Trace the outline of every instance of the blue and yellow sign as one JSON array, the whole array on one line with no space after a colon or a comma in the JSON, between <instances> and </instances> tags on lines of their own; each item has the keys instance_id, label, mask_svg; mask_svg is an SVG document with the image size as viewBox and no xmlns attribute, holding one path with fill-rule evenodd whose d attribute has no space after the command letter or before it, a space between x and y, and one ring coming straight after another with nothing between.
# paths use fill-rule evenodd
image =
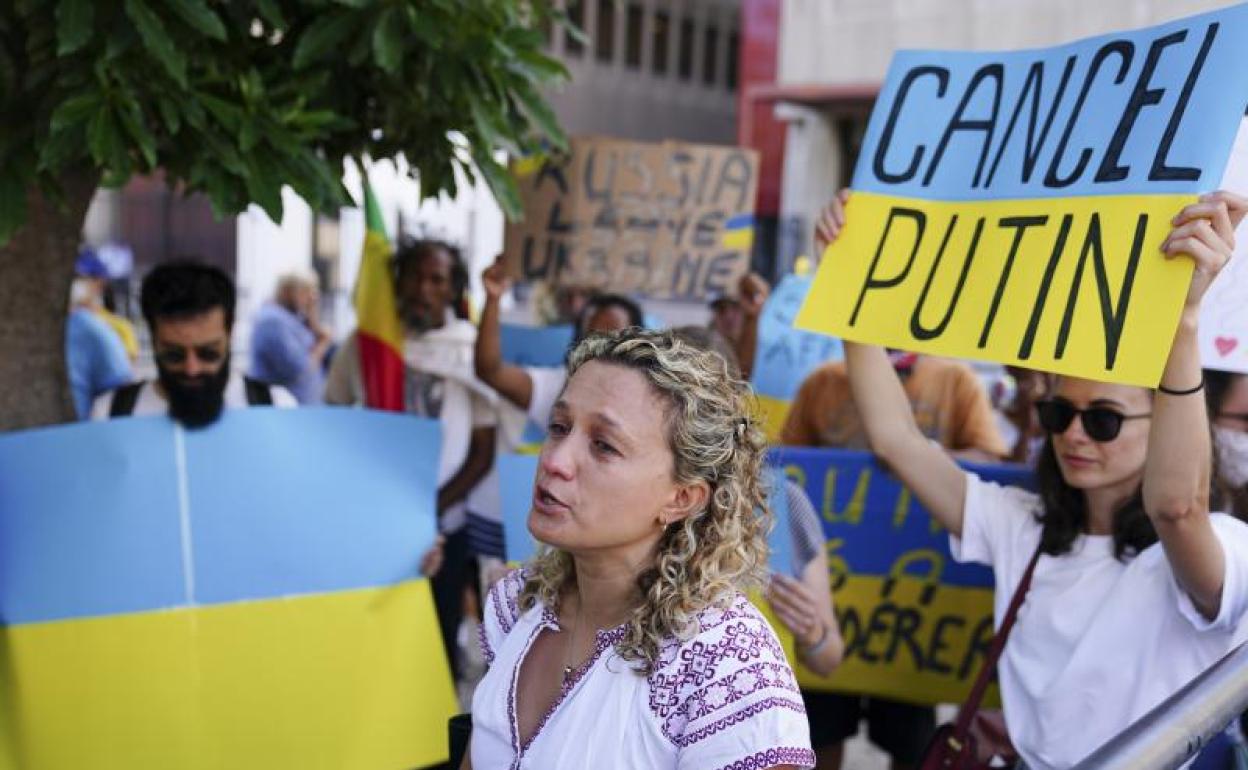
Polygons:
<instances>
[{"instance_id":1,"label":"blue and yellow sign","mask_svg":"<svg viewBox=\"0 0 1248 770\"><path fill-rule=\"evenodd\" d=\"M792 402L805 378L821 364L839 360L843 357L843 346L838 338L794 329L794 319L810 291L813 280L810 276L790 274L782 278L766 301L759 319L755 357L751 381L763 413L765 432L770 440L777 441Z\"/></svg>"},{"instance_id":2,"label":"blue and yellow sign","mask_svg":"<svg viewBox=\"0 0 1248 770\"><path fill-rule=\"evenodd\" d=\"M835 449L777 448L770 459L806 490L821 518L827 540L827 554L836 614L846 645L845 661L829 678L822 678L798 665L798 680L804 688L871 694L923 704L962 702L979 669L993 634L993 577L984 566L954 562L950 554L947 534L896 479L885 471L869 453ZM1031 486L1031 471L1020 466L968 465L983 478L1005 484Z\"/></svg>"},{"instance_id":3,"label":"blue and yellow sign","mask_svg":"<svg viewBox=\"0 0 1248 770\"><path fill-rule=\"evenodd\" d=\"M254 410L229 411L212 428L187 432L165 418L137 418L36 430L0 436L0 733L0 768L87 768L405 768L445 761L447 718L458 710L427 581L418 572L419 557L433 543L439 428L432 420L356 409Z\"/></svg>"},{"instance_id":4,"label":"blue and yellow sign","mask_svg":"<svg viewBox=\"0 0 1248 770\"><path fill-rule=\"evenodd\" d=\"M1248 86L1242 51L1248 43L1248 4L1148 28L1107 35L1053 48L1006 52L901 51L895 56L870 121L855 174L845 229L826 254L797 326L850 339L947 356L983 359L1100 380L1155 387L1165 363L1193 268L1190 259L1167 260L1159 251L1175 213L1218 185L1243 113Z\"/></svg>"}]
</instances>

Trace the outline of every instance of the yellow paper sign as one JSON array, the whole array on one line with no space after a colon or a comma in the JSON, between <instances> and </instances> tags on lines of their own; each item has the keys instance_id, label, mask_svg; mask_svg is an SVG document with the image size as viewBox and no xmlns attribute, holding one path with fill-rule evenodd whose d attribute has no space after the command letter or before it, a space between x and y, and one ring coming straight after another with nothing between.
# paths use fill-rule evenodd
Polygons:
<instances>
[{"instance_id":1,"label":"yellow paper sign","mask_svg":"<svg viewBox=\"0 0 1248 770\"><path fill-rule=\"evenodd\" d=\"M756 597L755 604L767 615L794 667L800 687L807 690L874 695L921 705L962 702L982 666L993 635L991 588L938 585L909 576L887 579L875 575L838 575L839 588L834 592L836 616L847 650L842 664L828 677L823 677L802 666L791 635L772 613L766 601ZM999 706L999 694L995 683L990 686L984 703L989 708Z\"/></svg>"},{"instance_id":2,"label":"yellow paper sign","mask_svg":"<svg viewBox=\"0 0 1248 770\"><path fill-rule=\"evenodd\" d=\"M1195 195L1113 196L943 203L856 191L850 198L845 229L827 251L807 301L795 321L798 327L855 340L945 356L990 360L1076 376L1153 387L1160 379L1192 270L1190 259L1167 259L1159 250L1175 216Z\"/></svg>"}]
</instances>

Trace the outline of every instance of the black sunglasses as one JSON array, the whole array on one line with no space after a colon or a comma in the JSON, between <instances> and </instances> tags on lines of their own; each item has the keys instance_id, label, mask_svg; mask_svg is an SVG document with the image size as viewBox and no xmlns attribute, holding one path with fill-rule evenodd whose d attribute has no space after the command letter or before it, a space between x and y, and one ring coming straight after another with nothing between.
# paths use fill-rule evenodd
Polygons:
<instances>
[{"instance_id":1,"label":"black sunglasses","mask_svg":"<svg viewBox=\"0 0 1248 770\"><path fill-rule=\"evenodd\" d=\"M1085 409L1078 409L1068 402L1058 399L1046 399L1035 402L1040 425L1050 434L1060 434L1066 431L1076 416L1080 417L1083 429L1089 438L1098 442L1112 442L1119 434L1125 420L1150 417L1152 413L1127 415L1107 407L1092 407Z\"/></svg>"},{"instance_id":2,"label":"black sunglasses","mask_svg":"<svg viewBox=\"0 0 1248 770\"><path fill-rule=\"evenodd\" d=\"M225 357L225 351L214 345L200 345L191 347L175 346L163 347L154 353L156 360L165 365L177 366L185 363L190 352L193 351L196 357L200 362L211 365L219 362Z\"/></svg>"}]
</instances>

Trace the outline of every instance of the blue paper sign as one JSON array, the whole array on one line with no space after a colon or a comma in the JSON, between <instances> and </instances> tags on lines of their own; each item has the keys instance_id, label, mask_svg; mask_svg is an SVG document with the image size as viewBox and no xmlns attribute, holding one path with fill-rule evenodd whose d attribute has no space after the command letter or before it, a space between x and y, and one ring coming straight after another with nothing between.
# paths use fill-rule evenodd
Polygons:
<instances>
[{"instance_id":1,"label":"blue paper sign","mask_svg":"<svg viewBox=\"0 0 1248 770\"><path fill-rule=\"evenodd\" d=\"M1242 53L1248 42L1248 5L1241 5L1140 30L1113 33L1053 48L1004 52L903 51L895 54L866 134L854 176L853 188L898 197L945 200L977 200L1075 196L1202 193L1217 186L1248 97L1248 70Z\"/></svg>"},{"instance_id":2,"label":"blue paper sign","mask_svg":"<svg viewBox=\"0 0 1248 770\"><path fill-rule=\"evenodd\" d=\"M537 553L537 543L528 530L527 522L532 506L533 490L539 459L538 455L522 455L506 454L495 458L502 492L502 509L506 560L511 563L525 563ZM788 519L788 504L782 487L783 479L779 474L769 471L770 496L769 501L774 517L774 525L769 536L770 567L773 571L791 575L796 573L792 558L791 528Z\"/></svg>"},{"instance_id":3,"label":"blue paper sign","mask_svg":"<svg viewBox=\"0 0 1248 770\"><path fill-rule=\"evenodd\" d=\"M993 585L991 571L980 565L955 562L949 552L948 535L912 495L867 452L837 449L780 447L771 451L770 462L783 469L787 476L803 487L818 510L829 543L829 560L834 572L892 577L905 574L938 584L988 588ZM963 464L984 479L1003 484L1030 488L1033 482L1031 470L1023 466Z\"/></svg>"},{"instance_id":4,"label":"blue paper sign","mask_svg":"<svg viewBox=\"0 0 1248 770\"><path fill-rule=\"evenodd\" d=\"M504 361L518 366L531 367L564 367L566 355L574 337L574 328L570 325L535 327L505 324L501 328L501 347ZM528 420L520 441L525 444L538 444L545 439L545 427Z\"/></svg>"},{"instance_id":5,"label":"blue paper sign","mask_svg":"<svg viewBox=\"0 0 1248 770\"><path fill-rule=\"evenodd\" d=\"M416 577L419 560L436 536L435 504L441 429L436 421L378 411L324 407L289 410L262 408L227 411L217 423L204 430L186 431L165 417L147 417L54 427L0 435L0 624L15 624L380 586Z\"/></svg>"},{"instance_id":6,"label":"blue paper sign","mask_svg":"<svg viewBox=\"0 0 1248 770\"><path fill-rule=\"evenodd\" d=\"M804 379L816 368L823 363L840 360L843 356L843 345L839 338L793 329L793 321L806 298L814 278L808 276L786 275L775 288L765 304L759 320L756 354L751 382L759 395L787 402L793 399Z\"/></svg>"},{"instance_id":7,"label":"blue paper sign","mask_svg":"<svg viewBox=\"0 0 1248 770\"><path fill-rule=\"evenodd\" d=\"M574 336L574 328L570 325L563 325L536 327L507 324L502 324L500 328L500 342L504 361L518 366L537 367L550 367L563 366L565 358Z\"/></svg>"}]
</instances>

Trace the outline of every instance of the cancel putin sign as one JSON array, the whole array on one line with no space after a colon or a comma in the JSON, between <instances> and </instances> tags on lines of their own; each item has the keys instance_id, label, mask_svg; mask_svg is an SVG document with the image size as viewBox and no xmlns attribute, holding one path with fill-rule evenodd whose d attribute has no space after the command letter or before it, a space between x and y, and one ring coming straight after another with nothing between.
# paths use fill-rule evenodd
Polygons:
<instances>
[{"instance_id":1,"label":"cancel putin sign","mask_svg":"<svg viewBox=\"0 0 1248 770\"><path fill-rule=\"evenodd\" d=\"M1155 386L1161 374L1190 279L1191 261L1166 259L1159 250L1176 214L1201 194L1217 188L1248 100L1248 6L1243 5L1142 30L1109 35L1049 49L1003 52L902 51L895 56L870 122L855 173L846 229L826 254L797 326L851 339L941 355L983 359L1106 381Z\"/></svg>"}]
</instances>

